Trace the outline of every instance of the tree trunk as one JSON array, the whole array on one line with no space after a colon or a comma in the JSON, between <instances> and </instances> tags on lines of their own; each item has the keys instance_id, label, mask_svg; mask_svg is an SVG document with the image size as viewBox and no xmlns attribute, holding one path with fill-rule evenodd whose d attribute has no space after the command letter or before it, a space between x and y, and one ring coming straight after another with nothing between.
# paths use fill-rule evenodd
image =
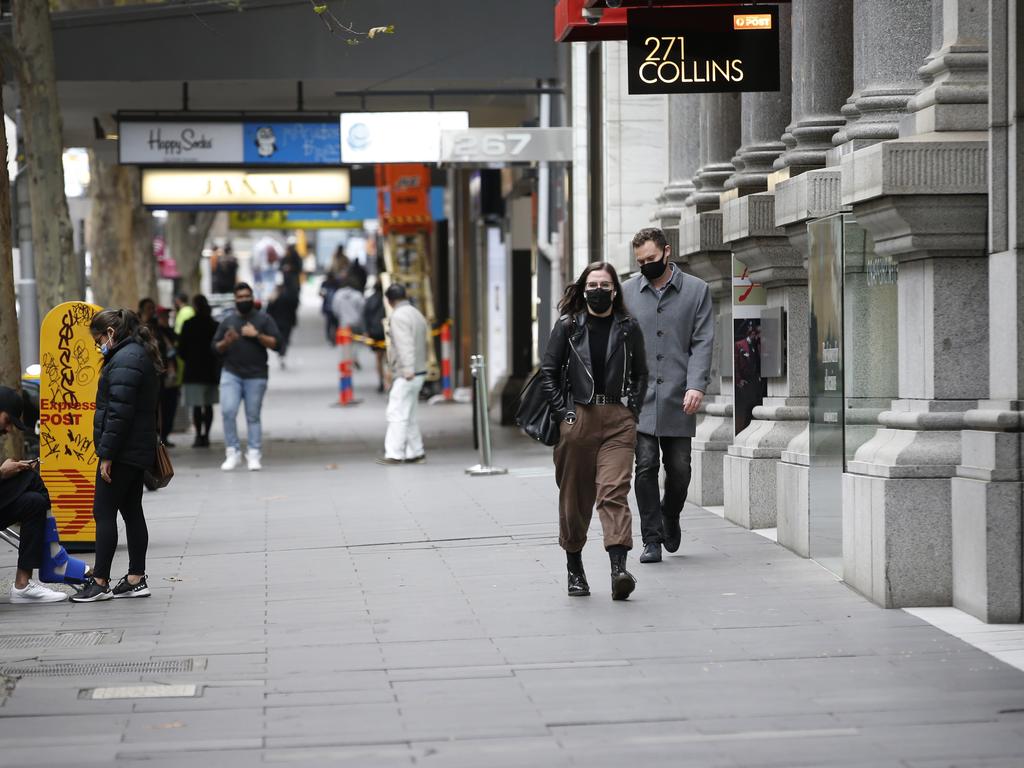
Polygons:
<instances>
[{"instance_id":1,"label":"tree trunk","mask_svg":"<svg viewBox=\"0 0 1024 768\"><path fill-rule=\"evenodd\" d=\"M84 277L74 253L73 233L64 191L62 128L57 96L53 39L47 2L20 1L13 3L13 41L20 60L17 69L20 103L24 122L22 133L27 163L34 257L37 275L46 277L37 281L40 318L54 306L64 301L84 299Z\"/></svg>"},{"instance_id":2,"label":"tree trunk","mask_svg":"<svg viewBox=\"0 0 1024 768\"><path fill-rule=\"evenodd\" d=\"M88 231L89 250L92 256L92 288L95 302L104 307L135 309L140 298L134 250L132 181L137 169L108 162L94 152L90 154L92 203Z\"/></svg>"},{"instance_id":3,"label":"tree trunk","mask_svg":"<svg viewBox=\"0 0 1024 768\"><path fill-rule=\"evenodd\" d=\"M8 150L6 129L2 116L3 112L2 93L0 91L0 385L20 389L21 367L18 322L15 309L16 303L13 266L10 182L8 171ZM0 453L5 457L21 457L23 441L12 432L0 444ZM0 82L3 82L3 72L0 64Z\"/></svg>"},{"instance_id":4,"label":"tree trunk","mask_svg":"<svg viewBox=\"0 0 1024 768\"><path fill-rule=\"evenodd\" d=\"M203 246L217 212L208 211L188 212L169 212L166 224L166 240L168 253L175 261L178 272L181 276L181 290L192 296L200 291L200 264Z\"/></svg>"},{"instance_id":5,"label":"tree trunk","mask_svg":"<svg viewBox=\"0 0 1024 768\"><path fill-rule=\"evenodd\" d=\"M132 246L135 258L137 286L137 292L140 297L150 296L155 298L157 294L157 264L153 252L153 230L151 213L141 204L141 173L134 167L131 181L132 209Z\"/></svg>"}]
</instances>

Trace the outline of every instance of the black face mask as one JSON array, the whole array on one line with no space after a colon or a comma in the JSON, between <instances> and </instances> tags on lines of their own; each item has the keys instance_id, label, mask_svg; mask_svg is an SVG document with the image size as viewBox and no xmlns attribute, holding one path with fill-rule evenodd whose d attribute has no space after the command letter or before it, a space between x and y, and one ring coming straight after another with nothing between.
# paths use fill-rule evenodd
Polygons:
<instances>
[{"instance_id":1,"label":"black face mask","mask_svg":"<svg viewBox=\"0 0 1024 768\"><path fill-rule=\"evenodd\" d=\"M656 280L662 276L667 268L667 264L666 259L662 258L657 261L644 264L640 267L642 275L650 281Z\"/></svg>"},{"instance_id":2,"label":"black face mask","mask_svg":"<svg viewBox=\"0 0 1024 768\"><path fill-rule=\"evenodd\" d=\"M251 299L247 301L236 301L235 305L236 309L240 314L245 315L249 314L253 310L254 303Z\"/></svg>"},{"instance_id":3,"label":"black face mask","mask_svg":"<svg viewBox=\"0 0 1024 768\"><path fill-rule=\"evenodd\" d=\"M584 292L585 300L592 311L598 314L602 314L608 311L612 306L612 291L609 289L594 289Z\"/></svg>"}]
</instances>

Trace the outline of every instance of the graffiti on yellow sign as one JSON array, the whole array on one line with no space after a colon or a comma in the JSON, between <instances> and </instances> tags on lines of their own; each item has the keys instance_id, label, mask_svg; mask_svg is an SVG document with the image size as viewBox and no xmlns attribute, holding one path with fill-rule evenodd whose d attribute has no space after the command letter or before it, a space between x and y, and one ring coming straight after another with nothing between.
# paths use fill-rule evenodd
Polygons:
<instances>
[{"instance_id":1,"label":"graffiti on yellow sign","mask_svg":"<svg viewBox=\"0 0 1024 768\"><path fill-rule=\"evenodd\" d=\"M92 510L97 459L93 443L93 419L96 407L95 398L102 358L89 331L89 324L100 307L84 302L66 302L52 309L43 320L40 335L40 443L41 475L49 490L53 512L63 541L95 541L95 531Z\"/></svg>"}]
</instances>

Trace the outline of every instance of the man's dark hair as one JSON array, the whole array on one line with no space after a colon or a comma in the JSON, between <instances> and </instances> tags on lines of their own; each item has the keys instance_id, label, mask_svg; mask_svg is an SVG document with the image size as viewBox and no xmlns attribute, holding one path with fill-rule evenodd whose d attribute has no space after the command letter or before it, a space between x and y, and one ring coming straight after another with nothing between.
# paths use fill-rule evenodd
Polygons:
<instances>
[{"instance_id":1,"label":"man's dark hair","mask_svg":"<svg viewBox=\"0 0 1024 768\"><path fill-rule=\"evenodd\" d=\"M251 293L254 292L252 288L248 283L242 282L238 282L234 288L233 293L236 293L240 291L247 290Z\"/></svg>"},{"instance_id":2,"label":"man's dark hair","mask_svg":"<svg viewBox=\"0 0 1024 768\"><path fill-rule=\"evenodd\" d=\"M186 291L181 291L176 294L176 299L185 304L189 304L189 297Z\"/></svg>"},{"instance_id":3,"label":"man's dark hair","mask_svg":"<svg viewBox=\"0 0 1024 768\"><path fill-rule=\"evenodd\" d=\"M649 241L654 242L657 247L663 251L667 247L668 243L667 239L662 229L654 227L649 227L639 230L634 236L631 243L632 250L640 247L645 243Z\"/></svg>"},{"instance_id":4,"label":"man's dark hair","mask_svg":"<svg viewBox=\"0 0 1024 768\"><path fill-rule=\"evenodd\" d=\"M385 293L386 298L393 304L398 301L403 300L407 298L407 292L405 286L399 283L394 283L389 286Z\"/></svg>"}]
</instances>

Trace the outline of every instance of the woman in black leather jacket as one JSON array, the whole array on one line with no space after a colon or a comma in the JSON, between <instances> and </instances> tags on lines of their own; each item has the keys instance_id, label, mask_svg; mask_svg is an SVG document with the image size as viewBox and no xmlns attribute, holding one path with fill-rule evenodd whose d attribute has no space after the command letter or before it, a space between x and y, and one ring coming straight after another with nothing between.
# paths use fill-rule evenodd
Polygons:
<instances>
[{"instance_id":1,"label":"woman in black leather jacket","mask_svg":"<svg viewBox=\"0 0 1024 768\"><path fill-rule=\"evenodd\" d=\"M631 484L635 442L635 426L646 390L648 373L642 331L623 305L619 277L609 263L597 262L586 267L575 283L567 287L559 308L563 315L553 328L541 366L541 377L555 418L560 420L560 439L553 453L559 490L560 544L566 552L569 596L590 595L581 555L595 504L602 523L604 543L611 562L612 598L626 600L635 587L636 579L625 569L627 552L632 548L632 516L627 499Z\"/></svg>"},{"instance_id":2,"label":"woman in black leather jacket","mask_svg":"<svg viewBox=\"0 0 1024 768\"><path fill-rule=\"evenodd\" d=\"M98 383L94 421L94 446L99 462L93 513L96 524L96 555L93 581L71 600L75 602L92 602L123 597L146 597L150 595L145 574L145 560L148 547L148 531L142 508L143 472L154 465L158 437L157 410L163 361L153 333L133 311L109 309L97 313L90 325L90 331L104 358ZM119 510L124 520L129 553L129 571L112 590L109 585L110 572L118 537L116 516Z\"/></svg>"}]
</instances>

